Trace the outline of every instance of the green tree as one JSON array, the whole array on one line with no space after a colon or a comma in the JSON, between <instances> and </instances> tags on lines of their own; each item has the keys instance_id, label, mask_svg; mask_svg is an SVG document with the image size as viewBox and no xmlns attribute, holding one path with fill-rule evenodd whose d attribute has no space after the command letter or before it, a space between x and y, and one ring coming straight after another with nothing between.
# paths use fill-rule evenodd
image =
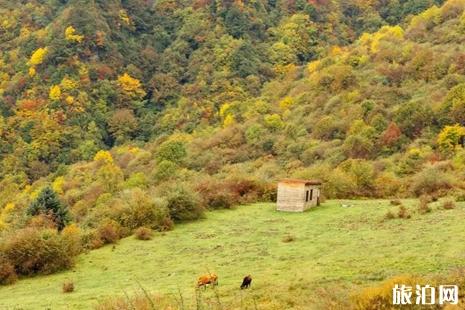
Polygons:
<instances>
[{"instance_id":1,"label":"green tree","mask_svg":"<svg viewBox=\"0 0 465 310\"><path fill-rule=\"evenodd\" d=\"M438 136L437 142L441 151L445 153L449 153L454 151L457 146L463 147L465 134L465 128L457 124L452 126L445 126L441 131Z\"/></svg>"},{"instance_id":2,"label":"green tree","mask_svg":"<svg viewBox=\"0 0 465 310\"><path fill-rule=\"evenodd\" d=\"M181 163L183 159L187 156L187 152L184 143L180 141L164 141L160 146L157 152L157 158L159 162L168 161L170 161L177 164Z\"/></svg>"},{"instance_id":3,"label":"green tree","mask_svg":"<svg viewBox=\"0 0 465 310\"><path fill-rule=\"evenodd\" d=\"M47 186L40 192L36 200L32 202L28 209L28 214L32 216L41 215L51 216L56 224L58 229L62 230L69 221L70 220L68 208L63 204L62 204L54 190L51 187Z\"/></svg>"}]
</instances>

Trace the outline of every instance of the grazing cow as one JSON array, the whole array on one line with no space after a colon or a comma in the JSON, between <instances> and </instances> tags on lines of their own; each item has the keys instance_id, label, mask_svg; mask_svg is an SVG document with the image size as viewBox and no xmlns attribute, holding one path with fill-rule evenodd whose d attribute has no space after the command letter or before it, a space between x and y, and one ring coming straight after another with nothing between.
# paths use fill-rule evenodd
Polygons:
<instances>
[{"instance_id":1,"label":"grazing cow","mask_svg":"<svg viewBox=\"0 0 465 310\"><path fill-rule=\"evenodd\" d=\"M252 277L249 275L248 275L243 278L243 281L240 287L242 289L246 289L250 287L252 281Z\"/></svg>"},{"instance_id":2,"label":"grazing cow","mask_svg":"<svg viewBox=\"0 0 465 310\"><path fill-rule=\"evenodd\" d=\"M212 286L218 285L218 276L215 274L210 274L208 275L203 275L199 277L197 284L197 288L204 287L206 288L207 285L214 285Z\"/></svg>"}]
</instances>

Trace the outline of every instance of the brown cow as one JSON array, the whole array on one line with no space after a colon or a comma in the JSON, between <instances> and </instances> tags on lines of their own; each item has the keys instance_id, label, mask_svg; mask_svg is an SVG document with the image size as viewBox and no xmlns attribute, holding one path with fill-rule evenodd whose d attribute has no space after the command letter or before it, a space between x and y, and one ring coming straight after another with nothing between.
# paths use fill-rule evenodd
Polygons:
<instances>
[{"instance_id":1,"label":"brown cow","mask_svg":"<svg viewBox=\"0 0 465 310\"><path fill-rule=\"evenodd\" d=\"M212 286L218 285L218 276L215 274L211 274L207 275L203 275L199 277L197 284L197 288L199 288L203 286L206 288L207 285L214 285Z\"/></svg>"}]
</instances>

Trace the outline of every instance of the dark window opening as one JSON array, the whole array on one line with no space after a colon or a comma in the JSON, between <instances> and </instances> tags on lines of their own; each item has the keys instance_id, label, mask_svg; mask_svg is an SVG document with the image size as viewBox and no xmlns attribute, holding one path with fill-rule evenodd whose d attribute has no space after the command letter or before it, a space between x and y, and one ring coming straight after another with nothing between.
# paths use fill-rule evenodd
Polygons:
<instances>
[{"instance_id":1,"label":"dark window opening","mask_svg":"<svg viewBox=\"0 0 465 310\"><path fill-rule=\"evenodd\" d=\"M310 200L314 199L313 198L313 188L310 192ZM308 191L307 190L307 192L308 192Z\"/></svg>"},{"instance_id":2,"label":"dark window opening","mask_svg":"<svg viewBox=\"0 0 465 310\"><path fill-rule=\"evenodd\" d=\"M308 202L309 200L309 192L307 189L306 193L306 197L305 201Z\"/></svg>"}]
</instances>

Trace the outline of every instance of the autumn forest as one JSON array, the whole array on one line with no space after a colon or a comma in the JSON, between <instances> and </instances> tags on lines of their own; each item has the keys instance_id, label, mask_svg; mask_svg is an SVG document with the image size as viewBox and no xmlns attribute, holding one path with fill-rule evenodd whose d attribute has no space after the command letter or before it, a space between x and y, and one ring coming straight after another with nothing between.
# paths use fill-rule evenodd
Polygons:
<instances>
[{"instance_id":1,"label":"autumn forest","mask_svg":"<svg viewBox=\"0 0 465 310\"><path fill-rule=\"evenodd\" d=\"M465 200L465 0L234 0L45 0L20 1L0 0L0 285L15 283L19 278L71 269L78 254L112 244L136 231L141 235L168 231L180 223L201 219L208 210L229 209L242 204L275 201L277 180L287 177L322 180L323 199L399 199L420 197L429 202L448 196L458 202Z\"/></svg>"}]
</instances>

